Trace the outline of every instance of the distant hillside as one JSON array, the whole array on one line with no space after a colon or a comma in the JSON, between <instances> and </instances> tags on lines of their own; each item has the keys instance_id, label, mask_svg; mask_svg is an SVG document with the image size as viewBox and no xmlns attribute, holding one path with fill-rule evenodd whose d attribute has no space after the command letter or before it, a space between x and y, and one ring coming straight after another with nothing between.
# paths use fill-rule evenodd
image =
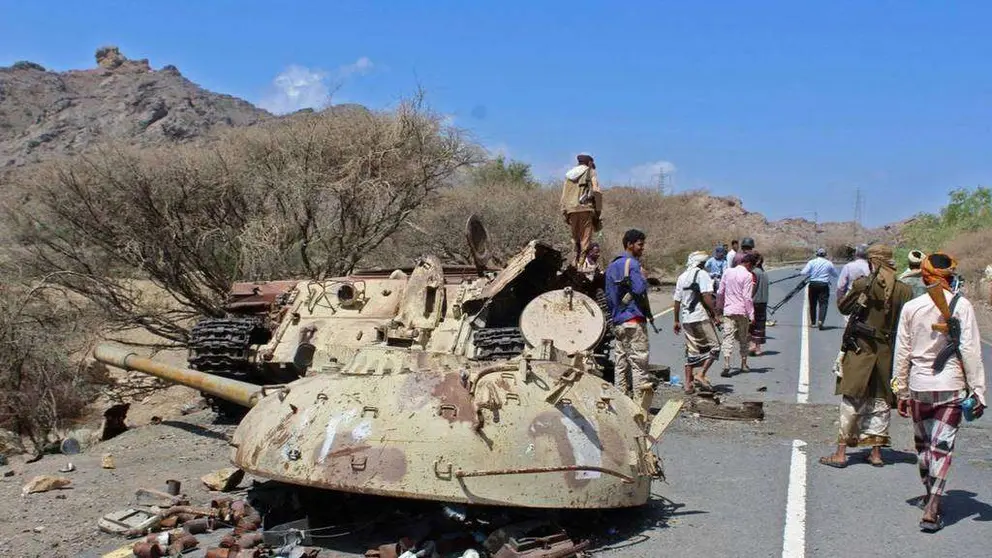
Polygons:
<instances>
[{"instance_id":1,"label":"distant hillside","mask_svg":"<svg viewBox=\"0 0 992 558\"><path fill-rule=\"evenodd\" d=\"M115 47L103 47L96 52L96 68L53 73L33 62L21 62L0 69L0 181L7 171L60 155L72 155L109 140L141 147L164 146L208 137L222 128L247 126L279 118L237 97L207 91L184 77L176 67L169 65L154 71L145 60L129 60ZM678 265L685 251L696 249L712 249L712 244L751 235L776 260L805 256L816 246L825 246L838 256L844 246L865 241L894 241L899 226L867 230L850 223L814 223L804 219L787 219L770 222L761 214L746 210L738 198L713 196L695 192L655 199L650 193L627 187L613 187L606 193L607 235L623 234L613 227L638 226L656 230L666 265ZM519 216L542 205L525 197L524 206L518 209L505 236L517 242L529 234L552 234L548 228L527 225ZM530 216L537 225L548 219L558 227L557 192L547 192L547 218L543 213ZM357 105L341 105L329 109L344 114L367 110ZM462 213L479 212L479 198L471 197ZM462 193L452 193L438 201L456 205ZM452 215L442 213L438 227L450 227ZM507 196L507 192L493 192L490 201ZM553 234L561 236L566 232L556 230Z\"/></svg>"},{"instance_id":2,"label":"distant hillside","mask_svg":"<svg viewBox=\"0 0 992 558\"><path fill-rule=\"evenodd\" d=\"M699 215L708 215L713 226L724 230L727 240L749 236L754 237L759 246L774 246L780 249L791 247L808 250L817 247L827 247L838 257L845 246L852 246L859 243L887 242L892 243L898 240L900 223L876 228L866 228L851 222L826 222L818 223L802 218L788 218L770 222L760 213L749 211L744 208L741 200L736 197L722 197L700 194L691 197L691 204Z\"/></svg>"},{"instance_id":3,"label":"distant hillside","mask_svg":"<svg viewBox=\"0 0 992 558\"><path fill-rule=\"evenodd\" d=\"M112 46L96 51L97 68L51 73L35 63L21 62L0 69L0 167L16 166L44 159L51 155L77 153L100 141L117 140L140 146L153 146L188 140L202 136L219 127L251 125L272 115L241 99L208 91L185 78L174 65L152 70L146 60L129 60Z\"/></svg>"}]
</instances>

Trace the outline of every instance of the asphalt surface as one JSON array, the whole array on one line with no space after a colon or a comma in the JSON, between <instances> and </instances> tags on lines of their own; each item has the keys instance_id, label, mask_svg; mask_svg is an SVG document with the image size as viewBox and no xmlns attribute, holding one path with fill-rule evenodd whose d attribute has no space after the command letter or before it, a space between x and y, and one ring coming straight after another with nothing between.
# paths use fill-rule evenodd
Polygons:
<instances>
[{"instance_id":1,"label":"asphalt surface","mask_svg":"<svg viewBox=\"0 0 992 558\"><path fill-rule=\"evenodd\" d=\"M912 441L912 422L892 413L892 447L883 453L888 465L878 469L865 462L866 449L849 450L849 467L840 470L818 464L818 457L832 452L838 423L832 364L838 353L844 321L831 298L825 331L808 330L808 403L798 403L801 369L804 291L775 313L776 326L769 327L765 356L750 358L751 372L721 379L718 364L709 373L714 385L728 392L727 399L765 401L766 420L745 423L698 418L685 413L673 424L659 448L669 481L655 484L651 515L661 518L596 554L607 556L655 556L666 555L755 556L956 555L989 556L992 550L992 418L963 424L957 440L944 509L946 527L937 534L923 534L917 526L922 512L909 502L922 493ZM671 312L656 319L662 333L651 335L651 362L668 364L679 377L684 363L682 339L672 333L672 317ZM771 303L779 302L799 281L795 279L771 285ZM792 269L770 271L771 281L797 273ZM665 390L661 398L682 397L675 387ZM984 362L992 364L992 347L983 346Z\"/></svg>"}]
</instances>

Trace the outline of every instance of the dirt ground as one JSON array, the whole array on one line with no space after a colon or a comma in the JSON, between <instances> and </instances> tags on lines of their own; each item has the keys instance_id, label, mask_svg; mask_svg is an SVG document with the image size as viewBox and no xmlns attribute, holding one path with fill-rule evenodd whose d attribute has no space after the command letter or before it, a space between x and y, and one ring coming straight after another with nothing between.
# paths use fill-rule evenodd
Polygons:
<instances>
[{"instance_id":1,"label":"dirt ground","mask_svg":"<svg viewBox=\"0 0 992 558\"><path fill-rule=\"evenodd\" d=\"M200 476L229 465L227 439L234 426L214 424L214 414L207 409L187 416L165 419L159 424L136 427L112 439L98 444L77 455L47 455L36 463L24 463L24 456L11 458L11 464L2 470L15 472L0 482L0 499L5 503L0 509L0 556L77 556L84 552L124 543L123 539L103 533L97 529L97 520L104 514L135 505L135 491L140 488L165 489L166 480L173 479L182 482L182 490L196 503L208 503L212 497L200 480ZM22 487L36 475L51 475L67 477L72 481L68 488L21 496ZM115 469L101 469L102 454L113 455ZM76 471L61 474L58 470L71 462Z\"/></svg>"}]
</instances>

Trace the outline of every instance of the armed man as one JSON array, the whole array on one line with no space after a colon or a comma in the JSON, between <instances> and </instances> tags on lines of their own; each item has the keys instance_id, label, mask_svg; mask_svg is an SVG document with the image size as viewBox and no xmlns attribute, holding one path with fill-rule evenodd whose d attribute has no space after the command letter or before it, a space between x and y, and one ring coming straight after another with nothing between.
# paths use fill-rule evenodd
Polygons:
<instances>
[{"instance_id":1,"label":"armed man","mask_svg":"<svg viewBox=\"0 0 992 558\"><path fill-rule=\"evenodd\" d=\"M898 322L904 304L912 298L911 287L897 280L891 247L876 245L869 248L866 253L870 275L857 279L838 305L841 313L850 316L842 340L843 357L837 372L838 376L835 393L842 396L840 408L840 426L836 450L833 455L820 458L819 463L841 469L848 465L846 451L848 447L871 446L868 462L877 467L884 465L880 448L890 446L889 427L892 407L896 401L891 387L893 348Z\"/></svg>"},{"instance_id":2,"label":"armed man","mask_svg":"<svg viewBox=\"0 0 992 558\"><path fill-rule=\"evenodd\" d=\"M593 157L585 152L577 156L577 165L566 173L560 204L560 208L566 223L569 227L575 251L574 265L579 269L585 261L592 243L593 233L601 229L602 195Z\"/></svg>"},{"instance_id":3,"label":"armed man","mask_svg":"<svg viewBox=\"0 0 992 558\"><path fill-rule=\"evenodd\" d=\"M654 394L654 386L648 373L649 343L647 324L654 321L648 302L648 285L640 264L646 238L644 233L633 228L624 234L622 241L625 253L612 261L607 268L605 275L606 294L615 336L614 354L615 366L615 383L618 388L640 404L647 414Z\"/></svg>"},{"instance_id":4,"label":"armed man","mask_svg":"<svg viewBox=\"0 0 992 558\"><path fill-rule=\"evenodd\" d=\"M902 417L912 416L919 473L925 492L917 501L923 512L919 528L925 532L937 532L944 526L941 511L941 501L961 419L971 420L981 417L987 404L986 391L987 380L982 357L981 340L974 308L957 290L956 261L947 254L935 253L923 258L921 270L928 296L919 296L904 306L900 320L895 351L893 387L899 397L898 410Z\"/></svg>"},{"instance_id":5,"label":"armed man","mask_svg":"<svg viewBox=\"0 0 992 558\"><path fill-rule=\"evenodd\" d=\"M678 277L673 295L674 324L672 329L676 334L684 333L686 361L684 373L684 390L686 394L694 393L696 384L704 391L713 391L712 385L705 375L720 355L720 341L715 327L718 322L715 303L713 280L704 268L708 253L701 251L690 253L687 259L686 270ZM693 372L697 368L702 368L699 372Z\"/></svg>"}]
</instances>

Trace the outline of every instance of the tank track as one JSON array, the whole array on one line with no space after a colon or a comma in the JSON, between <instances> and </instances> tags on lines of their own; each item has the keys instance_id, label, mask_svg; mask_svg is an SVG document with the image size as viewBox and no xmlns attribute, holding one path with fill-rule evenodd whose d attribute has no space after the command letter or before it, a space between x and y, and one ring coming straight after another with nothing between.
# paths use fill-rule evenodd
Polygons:
<instances>
[{"instance_id":1,"label":"tank track","mask_svg":"<svg viewBox=\"0 0 992 558\"><path fill-rule=\"evenodd\" d=\"M260 331L263 327L257 319L241 317L204 319L192 327L188 344L189 352L188 361L190 368L222 377L259 384L255 376L253 364L249 360L250 346L256 343L264 332ZM237 405L209 395L204 394L204 398L218 415L230 418L242 417L246 410Z\"/></svg>"},{"instance_id":2,"label":"tank track","mask_svg":"<svg viewBox=\"0 0 992 558\"><path fill-rule=\"evenodd\" d=\"M489 360L508 359L519 355L525 350L525 340L519 327L501 327L499 328L486 328L476 331L473 342L476 349L475 360Z\"/></svg>"}]
</instances>

